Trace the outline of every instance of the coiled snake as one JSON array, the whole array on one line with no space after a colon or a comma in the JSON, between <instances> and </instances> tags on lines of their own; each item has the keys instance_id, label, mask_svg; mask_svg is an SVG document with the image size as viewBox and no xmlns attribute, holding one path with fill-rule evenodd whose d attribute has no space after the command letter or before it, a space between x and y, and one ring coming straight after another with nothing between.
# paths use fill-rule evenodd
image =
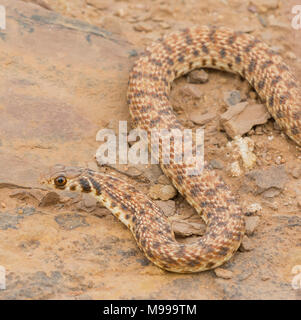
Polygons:
<instances>
[{"instance_id":1,"label":"coiled snake","mask_svg":"<svg viewBox=\"0 0 301 320\"><path fill-rule=\"evenodd\" d=\"M168 99L171 82L176 78L196 68L205 67L220 69L240 74L253 86L282 130L299 145L301 145L301 97L297 82L280 56L262 42L247 34L233 31L225 28L204 27L188 28L170 35L146 49L143 55L137 60L130 74L127 97L133 125L149 132L152 128L184 129L176 117ZM164 156L161 149L160 164L163 171L171 180L173 184L202 217L208 226L205 235L195 242L187 244L179 243L175 240L169 221L158 207L142 193L119 178L87 169L59 166L52 168L45 181L59 189L67 189L80 192L90 192L101 202L122 222L130 229L139 246L149 260L161 268L175 272L197 272L217 267L229 259L239 247L244 233L244 220L242 210L227 186L217 174L206 164L201 174L192 176L188 174L189 165L175 163L173 156L177 147L175 143L171 150L171 163L164 164L162 160Z\"/></svg>"}]
</instances>

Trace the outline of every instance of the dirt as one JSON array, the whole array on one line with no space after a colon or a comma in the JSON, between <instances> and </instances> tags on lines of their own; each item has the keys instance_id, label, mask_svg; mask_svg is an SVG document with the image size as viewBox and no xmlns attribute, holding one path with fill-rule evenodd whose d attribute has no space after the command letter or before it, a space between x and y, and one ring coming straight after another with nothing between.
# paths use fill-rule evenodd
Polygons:
<instances>
[{"instance_id":1,"label":"dirt","mask_svg":"<svg viewBox=\"0 0 301 320\"><path fill-rule=\"evenodd\" d=\"M92 169L113 171L147 193L151 190L169 185L158 166L117 166L113 168L98 168L94 156L100 143L96 141L96 132L103 128L111 128L117 131L118 120L130 121L125 95L130 67L144 47L168 32L197 24L221 25L250 33L263 40L280 53L293 70L297 78L301 80L301 31L291 28L291 9L297 1L226 1L154 1L40 0L36 6L28 1L2 0L7 12L7 29L0 31L1 50L0 105L0 265L6 268L6 290L0 290L0 299L296 299L301 300L301 289L292 288L293 268L301 263L301 149L280 132L272 119L261 125L256 125L246 135L254 145L255 164L250 168L245 168L240 158L233 155L234 147L229 147L230 138L221 126L220 117L228 108L225 98L226 92L239 91L241 99L250 105L262 103L249 85L238 76L218 71L208 70L203 83L190 83L189 77L184 76L174 82L171 94L171 102L183 124L189 128L199 127L198 122L205 128L205 156L224 178L238 198L244 210L248 227L248 235L239 251L220 270L187 275L168 273L151 264L138 248L129 231L105 209L91 199L76 197L67 193L58 197L47 193L39 183L39 175L50 165L61 163L68 165L88 166ZM192 241L204 231L202 221L179 194L167 201L157 200L172 221L179 241L186 242ZM239 173L236 177L230 166L238 161Z\"/></svg>"}]
</instances>

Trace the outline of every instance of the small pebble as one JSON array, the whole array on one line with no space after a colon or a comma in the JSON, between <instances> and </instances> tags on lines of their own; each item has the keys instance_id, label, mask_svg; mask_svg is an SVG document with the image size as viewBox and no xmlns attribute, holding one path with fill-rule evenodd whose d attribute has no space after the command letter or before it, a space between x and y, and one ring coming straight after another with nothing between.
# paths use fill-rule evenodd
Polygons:
<instances>
[{"instance_id":1,"label":"small pebble","mask_svg":"<svg viewBox=\"0 0 301 320\"><path fill-rule=\"evenodd\" d=\"M249 205L246 209L247 215L252 215L256 213L261 211L262 210L262 206L258 203L253 203Z\"/></svg>"},{"instance_id":2,"label":"small pebble","mask_svg":"<svg viewBox=\"0 0 301 320\"><path fill-rule=\"evenodd\" d=\"M190 118L192 122L198 125L202 126L209 122L217 117L215 113L209 113L201 114L199 109L194 111L190 113Z\"/></svg>"},{"instance_id":3,"label":"small pebble","mask_svg":"<svg viewBox=\"0 0 301 320\"><path fill-rule=\"evenodd\" d=\"M181 93L188 96L193 96L195 98L200 98L204 95L203 94L200 90L198 85L192 84L184 84L180 89Z\"/></svg>"},{"instance_id":4,"label":"small pebble","mask_svg":"<svg viewBox=\"0 0 301 320\"><path fill-rule=\"evenodd\" d=\"M175 213L176 208L175 205L175 201L171 200L164 201L160 200L155 201L155 202L163 211L165 215L165 216L169 217L174 215Z\"/></svg>"},{"instance_id":5,"label":"small pebble","mask_svg":"<svg viewBox=\"0 0 301 320\"><path fill-rule=\"evenodd\" d=\"M292 175L295 179L299 179L301 176L301 166L293 168L293 170L291 172Z\"/></svg>"},{"instance_id":6,"label":"small pebble","mask_svg":"<svg viewBox=\"0 0 301 320\"><path fill-rule=\"evenodd\" d=\"M218 268L214 269L214 271L217 277L220 278L226 279L230 279L234 276L232 271L221 268Z\"/></svg>"},{"instance_id":7,"label":"small pebble","mask_svg":"<svg viewBox=\"0 0 301 320\"><path fill-rule=\"evenodd\" d=\"M239 250L243 252L248 251L250 251L254 249L254 245L253 245L251 240L245 235L241 243L241 245L239 249Z\"/></svg>"},{"instance_id":8,"label":"small pebble","mask_svg":"<svg viewBox=\"0 0 301 320\"><path fill-rule=\"evenodd\" d=\"M194 70L190 72L187 78L187 79L189 83L205 83L207 82L209 77L207 72L202 69L200 70Z\"/></svg>"},{"instance_id":9,"label":"small pebble","mask_svg":"<svg viewBox=\"0 0 301 320\"><path fill-rule=\"evenodd\" d=\"M176 189L171 185L168 185L156 184L150 187L149 195L152 199L156 200L160 199L161 200L168 200L174 198L177 193Z\"/></svg>"},{"instance_id":10,"label":"small pebble","mask_svg":"<svg viewBox=\"0 0 301 320\"><path fill-rule=\"evenodd\" d=\"M159 25L162 29L170 29L171 28L170 24L169 24L166 22L160 22Z\"/></svg>"},{"instance_id":11,"label":"small pebble","mask_svg":"<svg viewBox=\"0 0 301 320\"><path fill-rule=\"evenodd\" d=\"M146 23L139 23L134 26L134 30L140 32L150 32L154 29L153 28L150 24Z\"/></svg>"},{"instance_id":12,"label":"small pebble","mask_svg":"<svg viewBox=\"0 0 301 320\"><path fill-rule=\"evenodd\" d=\"M167 176L163 175L161 175L158 179L158 183L161 184L166 185L170 185L171 183L171 182Z\"/></svg>"},{"instance_id":13,"label":"small pebble","mask_svg":"<svg viewBox=\"0 0 301 320\"><path fill-rule=\"evenodd\" d=\"M246 235L249 236L253 234L257 227L259 223L260 219L258 216L250 216L252 217L247 217L245 218L246 228Z\"/></svg>"}]
</instances>

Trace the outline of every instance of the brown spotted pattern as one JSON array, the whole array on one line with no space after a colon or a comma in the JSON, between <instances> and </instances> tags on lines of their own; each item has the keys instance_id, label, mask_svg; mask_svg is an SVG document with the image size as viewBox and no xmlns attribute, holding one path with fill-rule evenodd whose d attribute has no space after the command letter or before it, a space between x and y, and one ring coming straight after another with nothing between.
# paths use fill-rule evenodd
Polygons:
<instances>
[{"instance_id":1,"label":"brown spotted pattern","mask_svg":"<svg viewBox=\"0 0 301 320\"><path fill-rule=\"evenodd\" d=\"M206 67L220 69L239 74L248 80L266 104L269 111L286 134L299 145L301 145L301 96L298 83L287 66L279 55L270 49L266 44L250 35L228 29L203 26L185 29L167 36L162 40L146 49L144 54L135 62L130 76L127 97L130 111L134 125L148 131L153 128L176 129L183 130L174 113L168 99L171 84L174 79L198 67ZM244 232L244 223L241 209L229 189L217 174L206 165L201 175L189 176L188 171L189 165L174 163L171 153L171 163L167 166L163 162L165 156L160 145L160 162L164 173L168 176L179 191L204 219L207 224L207 231L200 241L191 245L180 245L175 242L169 243L160 243L160 251L154 247L154 238L144 238L143 245L153 252L156 258L149 257L154 263L168 270L179 272L191 272L200 271L216 267L229 259L238 248ZM169 252L167 260L159 258L157 253ZM170 152L176 152L176 145Z\"/></svg>"},{"instance_id":2,"label":"brown spotted pattern","mask_svg":"<svg viewBox=\"0 0 301 320\"><path fill-rule=\"evenodd\" d=\"M122 180L115 177L85 169L75 168L55 167L47 177L45 181L53 186L55 178L62 175L67 178L66 189L78 192L90 192L100 201L122 222L130 229L140 248L151 262L164 269L175 272L196 272L214 268L229 260L240 245L245 229L242 211L236 200L227 186L217 174L207 165L195 175L189 175L195 164L177 163L175 155L179 145L172 144L170 154L165 154L159 138L159 147L160 163L163 171L170 178L177 189L197 211L208 225L205 235L195 242L188 244L178 243L175 239L168 220L157 206L141 192ZM150 132L151 129L183 129L176 117L168 99L171 81L197 67L210 67L238 73L250 82L267 105L268 109L279 125L297 144L301 145L301 118L299 85L282 59L262 42L247 34L232 31L225 28L193 27L170 35L149 47L135 64L130 75L127 97L131 115L134 125ZM170 157L170 163L164 163L164 159Z\"/></svg>"}]
</instances>

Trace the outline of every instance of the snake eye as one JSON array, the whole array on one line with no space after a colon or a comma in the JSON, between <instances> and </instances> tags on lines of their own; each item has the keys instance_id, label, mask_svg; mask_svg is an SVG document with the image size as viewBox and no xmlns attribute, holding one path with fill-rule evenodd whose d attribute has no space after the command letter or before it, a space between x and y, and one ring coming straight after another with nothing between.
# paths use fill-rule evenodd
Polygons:
<instances>
[{"instance_id":1,"label":"snake eye","mask_svg":"<svg viewBox=\"0 0 301 320\"><path fill-rule=\"evenodd\" d=\"M60 176L56 178L55 179L54 181L56 186L60 187L64 186L67 182L67 180L65 176Z\"/></svg>"}]
</instances>

